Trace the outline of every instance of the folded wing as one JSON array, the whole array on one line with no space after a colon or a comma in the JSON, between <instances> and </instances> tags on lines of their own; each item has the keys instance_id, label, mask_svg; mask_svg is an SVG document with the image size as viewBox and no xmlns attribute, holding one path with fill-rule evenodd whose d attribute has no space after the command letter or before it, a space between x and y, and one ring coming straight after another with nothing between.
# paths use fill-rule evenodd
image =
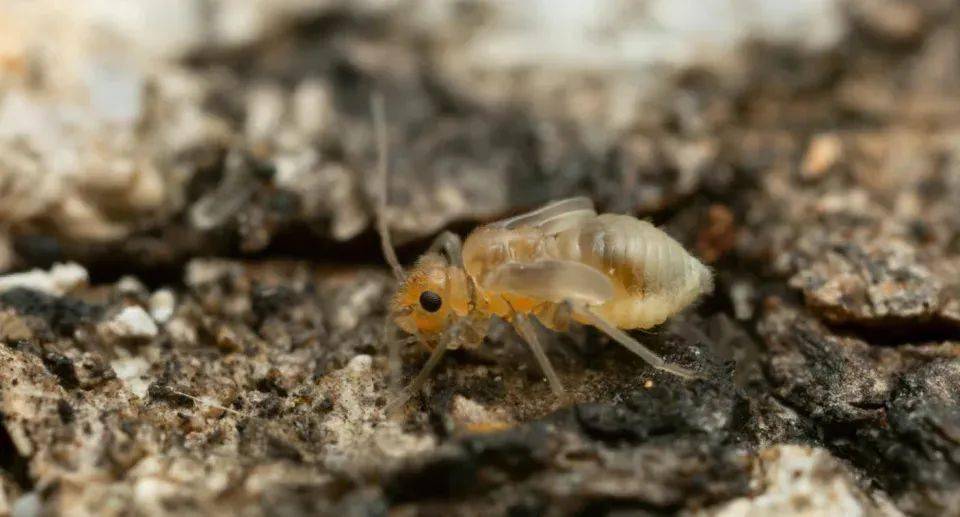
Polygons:
<instances>
[{"instance_id":1,"label":"folded wing","mask_svg":"<svg viewBox=\"0 0 960 517\"><path fill-rule=\"evenodd\" d=\"M552 235L578 225L587 219L597 216L592 200L586 197L574 197L553 202L543 206L535 210L490 224L491 227L511 229L523 226L539 227L548 235Z\"/></svg>"},{"instance_id":2,"label":"folded wing","mask_svg":"<svg viewBox=\"0 0 960 517\"><path fill-rule=\"evenodd\" d=\"M589 305L601 304L614 297L614 287L611 281L601 272L591 267L578 262L547 260L530 263L508 263L498 267L485 276L483 283L484 289L494 292L509 293L556 303L567 301L582 303Z\"/></svg>"}]
</instances>

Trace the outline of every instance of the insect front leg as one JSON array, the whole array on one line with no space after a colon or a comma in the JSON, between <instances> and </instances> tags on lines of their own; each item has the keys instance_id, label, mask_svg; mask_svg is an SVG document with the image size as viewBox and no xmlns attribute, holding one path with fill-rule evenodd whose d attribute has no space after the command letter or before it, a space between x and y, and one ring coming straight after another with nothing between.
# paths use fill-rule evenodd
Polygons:
<instances>
[{"instance_id":1,"label":"insect front leg","mask_svg":"<svg viewBox=\"0 0 960 517\"><path fill-rule=\"evenodd\" d=\"M439 363L447 349L445 342L441 342L436 344L427 361L413 381L401 390L394 399L388 402L383 411L388 415L401 407L420 390L432 371Z\"/></svg>"},{"instance_id":2,"label":"insect front leg","mask_svg":"<svg viewBox=\"0 0 960 517\"><path fill-rule=\"evenodd\" d=\"M389 318L389 315L384 321L384 325L382 335L388 347L388 369L389 375L388 380L391 393L397 392L400 386L401 364L401 342L396 333L397 328Z\"/></svg>"},{"instance_id":3,"label":"insect front leg","mask_svg":"<svg viewBox=\"0 0 960 517\"><path fill-rule=\"evenodd\" d=\"M701 376L693 371L673 363L667 362L628 334L603 318L582 304L573 306L574 314L582 320L599 329L626 348L640 357L654 368L671 373L678 376L689 379L699 378Z\"/></svg>"},{"instance_id":4,"label":"insect front leg","mask_svg":"<svg viewBox=\"0 0 960 517\"><path fill-rule=\"evenodd\" d=\"M540 366L550 385L551 389L556 397L560 398L564 398L564 389L558 375L549 360L542 346L536 333L536 328L526 316L520 313L515 312L511 319L513 326L529 346Z\"/></svg>"},{"instance_id":5,"label":"insect front leg","mask_svg":"<svg viewBox=\"0 0 960 517\"><path fill-rule=\"evenodd\" d=\"M459 235L449 231L445 231L435 238L428 251L433 252L442 251L445 255L451 265L462 267L463 263L462 254L462 240Z\"/></svg>"}]
</instances>

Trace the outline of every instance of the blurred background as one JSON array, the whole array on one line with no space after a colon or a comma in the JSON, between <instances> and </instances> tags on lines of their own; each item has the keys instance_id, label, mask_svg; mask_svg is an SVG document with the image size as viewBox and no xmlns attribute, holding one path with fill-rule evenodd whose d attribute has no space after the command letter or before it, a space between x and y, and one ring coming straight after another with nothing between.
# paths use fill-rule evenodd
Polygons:
<instances>
[{"instance_id":1,"label":"blurred background","mask_svg":"<svg viewBox=\"0 0 960 517\"><path fill-rule=\"evenodd\" d=\"M257 253L279 240L282 251L311 254L320 248L304 242L315 238L361 260L372 261L370 177L374 162L368 99L374 91L386 95L392 148L391 223L403 241L426 237L449 225L487 219L560 196L586 192L606 209L657 216L709 195L733 197L739 177L776 167L789 167L804 179L816 179L845 155L845 135L891 129L897 142L951 126L957 111L958 55L952 2L711 0L694 2L605 0L590 2L208 0L40 2L4 1L0 7L0 147L0 268L7 270L75 258L102 272L116 262L145 269L181 264L191 255ZM881 159L873 167L896 167Z\"/></svg>"},{"instance_id":2,"label":"blurred background","mask_svg":"<svg viewBox=\"0 0 960 517\"><path fill-rule=\"evenodd\" d=\"M814 514L955 515L960 504L960 361L960 5L950 0L351 0L0 0L0 342L1 407L0 514L222 512L377 515L399 506L410 514L638 511L719 515ZM376 151L370 103L377 93L385 98L390 154L388 222L408 264L445 228L459 232L564 196L589 195L604 210L650 218L716 271L717 291L649 340L668 356L708 371L710 381L686 384L660 376L582 329L555 339L551 354L572 392L569 405L553 400L530 360L503 329L491 333L488 352L456 351L402 424L377 420L386 393L380 328L393 287L374 230ZM406 374L415 372L423 357L409 352Z\"/></svg>"}]
</instances>

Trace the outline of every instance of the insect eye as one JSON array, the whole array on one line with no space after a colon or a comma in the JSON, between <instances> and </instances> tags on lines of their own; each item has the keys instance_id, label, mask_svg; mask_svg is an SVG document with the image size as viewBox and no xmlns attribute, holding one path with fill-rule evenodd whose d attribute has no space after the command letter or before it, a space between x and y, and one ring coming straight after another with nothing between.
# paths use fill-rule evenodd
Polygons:
<instances>
[{"instance_id":1,"label":"insect eye","mask_svg":"<svg viewBox=\"0 0 960 517\"><path fill-rule=\"evenodd\" d=\"M432 313L437 311L441 308L442 302L440 295L432 291L423 291L419 298L419 302L422 308L428 312Z\"/></svg>"}]
</instances>

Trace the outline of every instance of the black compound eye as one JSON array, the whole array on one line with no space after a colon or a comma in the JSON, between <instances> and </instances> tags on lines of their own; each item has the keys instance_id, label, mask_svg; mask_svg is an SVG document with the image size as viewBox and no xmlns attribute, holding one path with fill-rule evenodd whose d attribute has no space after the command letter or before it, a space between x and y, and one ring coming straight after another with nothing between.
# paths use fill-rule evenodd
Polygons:
<instances>
[{"instance_id":1,"label":"black compound eye","mask_svg":"<svg viewBox=\"0 0 960 517\"><path fill-rule=\"evenodd\" d=\"M432 291L423 291L419 298L419 302L422 308L428 312L432 313L437 311L441 308L442 302L440 295Z\"/></svg>"}]
</instances>

